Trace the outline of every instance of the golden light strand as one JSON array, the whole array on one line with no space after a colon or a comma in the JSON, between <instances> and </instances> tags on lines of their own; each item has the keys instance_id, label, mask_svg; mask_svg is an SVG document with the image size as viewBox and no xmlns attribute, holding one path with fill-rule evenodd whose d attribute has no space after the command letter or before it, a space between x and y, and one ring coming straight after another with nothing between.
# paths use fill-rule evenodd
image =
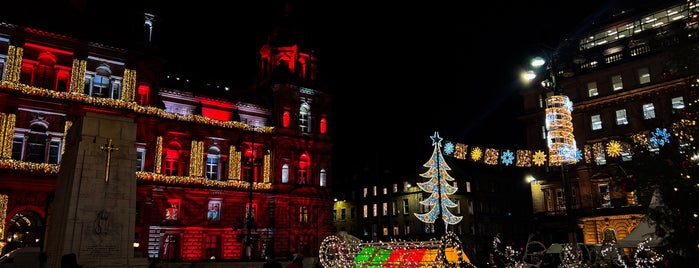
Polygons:
<instances>
[{"instance_id":1,"label":"golden light strand","mask_svg":"<svg viewBox=\"0 0 699 268\"><path fill-rule=\"evenodd\" d=\"M203 141L197 141L193 140L191 143L190 170L190 176L199 177L203 176L203 160L204 156L203 147Z\"/></svg>"},{"instance_id":2,"label":"golden light strand","mask_svg":"<svg viewBox=\"0 0 699 268\"><path fill-rule=\"evenodd\" d=\"M266 184L267 183L271 182L271 153L264 155L263 174L263 180Z\"/></svg>"},{"instance_id":3,"label":"golden light strand","mask_svg":"<svg viewBox=\"0 0 699 268\"><path fill-rule=\"evenodd\" d=\"M155 160L154 172L157 174L161 174L162 165L161 167L162 155L162 136L158 136L156 140Z\"/></svg>"},{"instance_id":4,"label":"golden light strand","mask_svg":"<svg viewBox=\"0 0 699 268\"><path fill-rule=\"evenodd\" d=\"M64 154L65 152L66 137L67 137L69 131L72 126L72 121L66 121L65 126L64 133L62 139L62 143L61 154Z\"/></svg>"},{"instance_id":5,"label":"golden light strand","mask_svg":"<svg viewBox=\"0 0 699 268\"><path fill-rule=\"evenodd\" d=\"M5 159L10 159L12 156L12 151L14 132L16 118L16 114L3 114L2 123L2 153L0 156L0 158Z\"/></svg>"},{"instance_id":6,"label":"golden light strand","mask_svg":"<svg viewBox=\"0 0 699 268\"><path fill-rule=\"evenodd\" d=\"M6 217L9 198L8 195L2 194L0 194L0 241L5 241L5 231L4 233L5 227ZM0 250L2 250L1 246Z\"/></svg>"},{"instance_id":7,"label":"golden light strand","mask_svg":"<svg viewBox=\"0 0 699 268\"><path fill-rule=\"evenodd\" d=\"M134 100L136 85L136 70L126 69L124 73L124 77L122 93L122 100L127 102L131 102Z\"/></svg>"},{"instance_id":8,"label":"golden light strand","mask_svg":"<svg viewBox=\"0 0 699 268\"><path fill-rule=\"evenodd\" d=\"M6 81L15 83L20 81L21 66L23 55L23 48L10 45L8 49L8 64L6 72L7 74L5 80Z\"/></svg>"},{"instance_id":9,"label":"golden light strand","mask_svg":"<svg viewBox=\"0 0 699 268\"><path fill-rule=\"evenodd\" d=\"M241 176L241 152L237 150L237 147L231 145L229 150L231 155L230 154L229 161L229 172L228 176L229 180L240 180Z\"/></svg>"},{"instance_id":10,"label":"golden light strand","mask_svg":"<svg viewBox=\"0 0 699 268\"><path fill-rule=\"evenodd\" d=\"M83 89L84 85L86 70L86 60L74 59L72 64L71 81L69 92L77 93L81 93Z\"/></svg>"}]
</instances>

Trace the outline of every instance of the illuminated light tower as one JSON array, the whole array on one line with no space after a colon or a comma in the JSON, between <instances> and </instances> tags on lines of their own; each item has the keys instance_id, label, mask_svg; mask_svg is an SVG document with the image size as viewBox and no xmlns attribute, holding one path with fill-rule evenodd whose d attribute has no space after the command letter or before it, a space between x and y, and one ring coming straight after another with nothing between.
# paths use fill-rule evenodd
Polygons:
<instances>
[{"instance_id":1,"label":"illuminated light tower","mask_svg":"<svg viewBox=\"0 0 699 268\"><path fill-rule=\"evenodd\" d=\"M545 122L547 141L547 145L549 149L549 166L560 166L565 202L565 209L569 242L577 246L576 229L576 221L572 214L572 190L566 174L566 165L577 163L577 146L574 138L572 118L573 104L568 97L562 94L562 90L557 83L557 70L552 59L546 60L541 57L536 57L531 62L531 66L536 69L546 65L546 70L549 77L542 81L541 85L545 88L551 90L554 94L550 96L546 99L545 117ZM536 71L530 70L523 73L523 78L528 81L536 78Z\"/></svg>"}]
</instances>

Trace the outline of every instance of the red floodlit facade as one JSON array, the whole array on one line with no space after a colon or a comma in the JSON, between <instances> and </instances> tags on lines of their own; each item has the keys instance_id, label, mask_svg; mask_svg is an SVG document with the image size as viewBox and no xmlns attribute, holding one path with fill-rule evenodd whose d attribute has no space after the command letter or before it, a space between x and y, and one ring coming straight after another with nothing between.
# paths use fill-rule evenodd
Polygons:
<instances>
[{"instance_id":1,"label":"red floodlit facade","mask_svg":"<svg viewBox=\"0 0 699 268\"><path fill-rule=\"evenodd\" d=\"M0 161L0 234L2 253L24 246L40 246L45 243L44 234L51 225L50 209L66 143L65 136L73 123L88 112L123 116L133 120L137 127L135 153L137 188L134 247L136 254L171 261L194 262L217 260L229 261L261 259L270 254L281 257L296 253L317 257L319 246L325 237L334 233L331 189L331 99L317 81L317 60L310 49L306 51L300 44L289 44L273 34L260 50L260 67L258 81L248 89L233 89L160 74L146 49L127 50L11 24L0 24L0 118L2 123ZM152 18L147 17L146 26L152 27ZM143 48L151 44L149 35Z\"/></svg>"}]
</instances>

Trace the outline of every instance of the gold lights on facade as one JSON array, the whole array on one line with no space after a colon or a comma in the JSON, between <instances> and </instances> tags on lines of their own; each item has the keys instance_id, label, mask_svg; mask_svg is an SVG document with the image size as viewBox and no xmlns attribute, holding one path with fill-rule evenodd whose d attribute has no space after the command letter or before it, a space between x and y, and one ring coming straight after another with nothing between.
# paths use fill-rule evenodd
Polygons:
<instances>
[{"instance_id":1,"label":"gold lights on facade","mask_svg":"<svg viewBox=\"0 0 699 268\"><path fill-rule=\"evenodd\" d=\"M563 164L572 164L577 162L576 154L577 150L576 143L574 139L572 118L571 113L573 109L572 103L567 96L561 95L553 95L546 99L545 121L547 133L547 140L549 151L549 165L554 166L559 166Z\"/></svg>"}]
</instances>

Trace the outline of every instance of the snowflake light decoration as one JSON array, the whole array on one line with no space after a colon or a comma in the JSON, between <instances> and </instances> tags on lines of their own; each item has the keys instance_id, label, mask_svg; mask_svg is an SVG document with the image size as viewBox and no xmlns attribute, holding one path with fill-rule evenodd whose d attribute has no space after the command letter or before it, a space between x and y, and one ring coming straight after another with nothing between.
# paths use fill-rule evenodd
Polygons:
<instances>
[{"instance_id":1,"label":"snowflake light decoration","mask_svg":"<svg viewBox=\"0 0 699 268\"><path fill-rule=\"evenodd\" d=\"M651 146L655 147L656 148L664 146L665 144L669 144L669 139L670 135L667 131L667 129L663 129L657 128L656 129L652 134L650 141Z\"/></svg>"},{"instance_id":2,"label":"snowflake light decoration","mask_svg":"<svg viewBox=\"0 0 699 268\"><path fill-rule=\"evenodd\" d=\"M538 166L542 166L546 161L546 156L544 152L540 150L538 152L537 150L533 156L533 163Z\"/></svg>"},{"instance_id":3,"label":"snowflake light decoration","mask_svg":"<svg viewBox=\"0 0 699 268\"><path fill-rule=\"evenodd\" d=\"M583 158L583 154L582 150L578 149L576 149L575 156L575 158L577 162L581 162Z\"/></svg>"},{"instance_id":4,"label":"snowflake light decoration","mask_svg":"<svg viewBox=\"0 0 699 268\"><path fill-rule=\"evenodd\" d=\"M471 155L471 160L475 162L479 161L483 155L483 151L478 147L474 147L474 148L471 152L470 157Z\"/></svg>"},{"instance_id":5,"label":"snowflake light decoration","mask_svg":"<svg viewBox=\"0 0 699 268\"><path fill-rule=\"evenodd\" d=\"M446 141L443 150L444 154L448 155L452 155L454 153L455 147L453 143L449 141Z\"/></svg>"},{"instance_id":6,"label":"snowflake light decoration","mask_svg":"<svg viewBox=\"0 0 699 268\"><path fill-rule=\"evenodd\" d=\"M514 160L514 154L512 151L508 150L504 151L501 156L501 161L504 165L508 166L513 164Z\"/></svg>"},{"instance_id":7,"label":"snowflake light decoration","mask_svg":"<svg viewBox=\"0 0 699 268\"><path fill-rule=\"evenodd\" d=\"M621 144L617 141L616 140L612 140L607 144L606 148L607 154L611 157L616 157L620 156L622 152L622 148Z\"/></svg>"}]
</instances>

